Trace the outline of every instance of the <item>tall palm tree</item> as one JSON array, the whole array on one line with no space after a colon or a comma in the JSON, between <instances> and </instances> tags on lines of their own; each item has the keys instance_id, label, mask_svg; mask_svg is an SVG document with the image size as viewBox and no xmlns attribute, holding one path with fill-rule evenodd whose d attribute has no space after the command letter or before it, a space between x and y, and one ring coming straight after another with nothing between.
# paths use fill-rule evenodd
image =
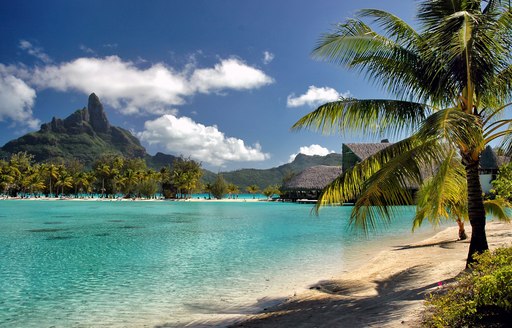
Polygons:
<instances>
[{"instance_id":1,"label":"tall palm tree","mask_svg":"<svg viewBox=\"0 0 512 328\"><path fill-rule=\"evenodd\" d=\"M73 185L73 179L65 170L61 171L55 185L57 188L57 194L59 186L61 189L61 195L64 196L65 194L65 188L71 188Z\"/></svg>"},{"instance_id":2,"label":"tall palm tree","mask_svg":"<svg viewBox=\"0 0 512 328\"><path fill-rule=\"evenodd\" d=\"M227 186L227 191L229 195L229 198L233 198L234 200L235 196L236 195L238 195L240 192L239 187L236 185L232 183L228 183ZM236 196L237 198L238 196Z\"/></svg>"},{"instance_id":3,"label":"tall palm tree","mask_svg":"<svg viewBox=\"0 0 512 328\"><path fill-rule=\"evenodd\" d=\"M447 158L451 150L458 151L458 159L464 168L467 190L467 211L472 230L467 264L473 261L473 254L488 249L485 230L485 212L478 172L480 155L490 141L511 135L512 120L502 116L509 105L512 93L512 14L509 6L497 0L430 0L421 2L418 7L418 32L394 14L379 10L371 9L361 10L356 18L339 25L334 32L322 36L314 52L315 56L366 74L369 79L378 83L397 99L345 99L325 104L303 117L294 125L295 129L307 127L327 132L360 131L366 135L402 137L409 136L356 165L353 169L345 172L324 190L317 207L357 197L351 220L364 228L373 227L379 218L390 219L396 204L412 203L413 199L406 187L412 182L421 186L423 182L422 169L429 166L432 171ZM362 20L369 19L384 33L378 33ZM441 184L431 190L442 191Z\"/></svg>"},{"instance_id":4,"label":"tall palm tree","mask_svg":"<svg viewBox=\"0 0 512 328\"><path fill-rule=\"evenodd\" d=\"M54 184L53 182L57 180L59 177L59 166L52 163L50 163L46 165L45 166L44 170L45 169L48 175L48 181L50 198L53 193L52 186L53 188Z\"/></svg>"},{"instance_id":5,"label":"tall palm tree","mask_svg":"<svg viewBox=\"0 0 512 328\"><path fill-rule=\"evenodd\" d=\"M253 195L253 199L255 198L255 194L259 192L260 190L259 186L255 185L250 185L246 187L246 191Z\"/></svg>"}]
</instances>

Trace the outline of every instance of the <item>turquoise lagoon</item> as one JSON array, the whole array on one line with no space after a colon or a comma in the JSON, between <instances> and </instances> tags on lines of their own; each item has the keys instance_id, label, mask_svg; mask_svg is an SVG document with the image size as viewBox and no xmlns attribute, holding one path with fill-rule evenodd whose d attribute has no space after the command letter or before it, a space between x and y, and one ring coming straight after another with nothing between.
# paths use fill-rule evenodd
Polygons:
<instances>
[{"instance_id":1,"label":"turquoise lagoon","mask_svg":"<svg viewBox=\"0 0 512 328\"><path fill-rule=\"evenodd\" d=\"M4 200L0 203L0 327L134 327L179 326L192 321L227 319L237 315L257 311L272 302L300 291L320 279L328 279L347 270L357 262L367 260L385 245L400 245L423 235L410 234L412 208L406 208L390 227L368 238L347 229L350 207L325 208L319 217L311 214L311 205L265 202L165 202L52 201Z\"/></svg>"}]
</instances>

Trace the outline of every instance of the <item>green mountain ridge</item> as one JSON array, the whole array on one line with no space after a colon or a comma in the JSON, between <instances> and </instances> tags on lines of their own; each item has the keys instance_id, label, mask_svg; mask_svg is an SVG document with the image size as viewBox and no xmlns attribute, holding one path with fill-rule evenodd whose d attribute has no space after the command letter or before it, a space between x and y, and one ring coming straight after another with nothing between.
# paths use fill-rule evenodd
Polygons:
<instances>
[{"instance_id":1,"label":"green mountain ridge","mask_svg":"<svg viewBox=\"0 0 512 328\"><path fill-rule=\"evenodd\" d=\"M238 186L244 191L247 186L255 184L261 189L263 189L267 186L272 185L281 185L285 179L300 172L309 167L318 165L341 166L342 160L341 161L342 155L337 153L332 153L325 156L313 155L307 155L299 153L292 162L274 168L266 169L244 169L227 172L221 172L224 178L229 182L233 183Z\"/></svg>"},{"instance_id":2,"label":"green mountain ridge","mask_svg":"<svg viewBox=\"0 0 512 328\"><path fill-rule=\"evenodd\" d=\"M109 153L119 154L131 158L143 158L147 155L145 148L141 145L139 140L128 131L119 127L111 126L106 116L99 98L94 93L89 96L88 106L76 111L65 119L53 118L51 122L42 124L39 131L29 133L17 139L8 142L2 147L2 151L10 154L25 151L33 155L36 162L42 162L52 160L56 161L61 160L65 161L74 158L80 160L85 166L90 167L102 154Z\"/></svg>"},{"instance_id":3,"label":"green mountain ridge","mask_svg":"<svg viewBox=\"0 0 512 328\"><path fill-rule=\"evenodd\" d=\"M99 98L93 93L89 96L87 107L77 110L65 119L53 118L51 122L42 124L39 131L31 132L8 142L1 149L0 157L7 157L11 154L24 151L33 155L36 162L55 161L68 161L72 159L79 159L86 167L90 167L102 154L109 153L122 155L129 158L144 158L149 167L158 170L167 165L172 165L177 156L157 152L154 156L149 155L138 139L127 130L110 125ZM227 172L221 172L225 180L238 186L243 193L248 185L257 185L261 190L270 185L281 185L284 179L309 167L317 165L341 165L341 154L334 153L324 156L310 156L302 154L297 155L293 162L269 169L243 169ZM212 182L216 179L216 174L205 169L202 180L205 183Z\"/></svg>"}]
</instances>

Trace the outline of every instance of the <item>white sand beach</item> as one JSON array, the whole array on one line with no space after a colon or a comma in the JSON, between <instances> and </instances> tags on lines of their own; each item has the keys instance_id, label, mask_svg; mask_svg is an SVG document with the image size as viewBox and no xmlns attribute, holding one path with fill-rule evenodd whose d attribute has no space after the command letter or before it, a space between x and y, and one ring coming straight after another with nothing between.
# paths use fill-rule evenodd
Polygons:
<instances>
[{"instance_id":1,"label":"white sand beach","mask_svg":"<svg viewBox=\"0 0 512 328\"><path fill-rule=\"evenodd\" d=\"M361 267L346 273L335 279L320 281L309 290L259 314L250 315L232 325L232 327L419 327L425 294L436 289L442 288L464 269L470 240L459 241L455 239L457 235L456 227L450 227L423 241L407 245L399 245L383 250ZM487 226L487 237L491 249L512 244L512 224L491 221ZM467 233L472 232L468 224Z\"/></svg>"}]
</instances>

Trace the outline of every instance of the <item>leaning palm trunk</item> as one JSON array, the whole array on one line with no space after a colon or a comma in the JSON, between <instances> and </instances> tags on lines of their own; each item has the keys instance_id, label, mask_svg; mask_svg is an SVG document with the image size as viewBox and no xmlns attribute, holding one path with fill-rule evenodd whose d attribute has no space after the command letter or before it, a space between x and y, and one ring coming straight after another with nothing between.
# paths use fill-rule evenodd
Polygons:
<instances>
[{"instance_id":1,"label":"leaning palm trunk","mask_svg":"<svg viewBox=\"0 0 512 328\"><path fill-rule=\"evenodd\" d=\"M459 218L457 218L456 222L457 222L459 230L458 232L459 240L465 240L467 239L467 235L465 231L464 225L464 221L463 221Z\"/></svg>"},{"instance_id":2,"label":"leaning palm trunk","mask_svg":"<svg viewBox=\"0 0 512 328\"><path fill-rule=\"evenodd\" d=\"M478 174L479 160L473 160L468 156L464 156L463 161L466 170L467 176L468 204L468 215L472 230L468 257L466 263L468 267L474 260L474 254L481 253L488 249L488 245L485 232L486 218L485 211L483 203L482 190Z\"/></svg>"}]
</instances>

